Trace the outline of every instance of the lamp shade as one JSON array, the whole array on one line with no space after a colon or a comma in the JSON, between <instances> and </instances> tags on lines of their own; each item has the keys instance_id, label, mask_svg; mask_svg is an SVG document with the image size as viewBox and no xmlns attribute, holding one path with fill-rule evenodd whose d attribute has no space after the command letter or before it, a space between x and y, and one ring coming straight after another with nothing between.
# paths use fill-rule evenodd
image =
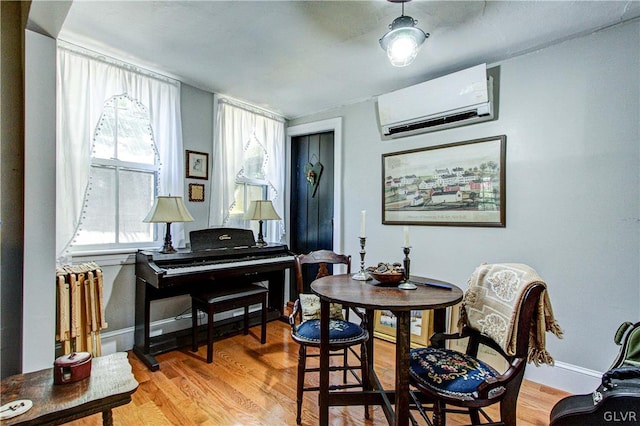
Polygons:
<instances>
[{"instance_id":1,"label":"lamp shade","mask_svg":"<svg viewBox=\"0 0 640 426\"><path fill-rule=\"evenodd\" d=\"M274 208L270 200L258 200L254 201L251 201L250 205L244 217L245 220L280 220L281 218L277 213Z\"/></svg>"},{"instance_id":2,"label":"lamp shade","mask_svg":"<svg viewBox=\"0 0 640 426\"><path fill-rule=\"evenodd\" d=\"M189 222L195 220L188 211L181 196L158 196L156 199L152 208L148 215L143 220L143 222L158 223Z\"/></svg>"}]
</instances>

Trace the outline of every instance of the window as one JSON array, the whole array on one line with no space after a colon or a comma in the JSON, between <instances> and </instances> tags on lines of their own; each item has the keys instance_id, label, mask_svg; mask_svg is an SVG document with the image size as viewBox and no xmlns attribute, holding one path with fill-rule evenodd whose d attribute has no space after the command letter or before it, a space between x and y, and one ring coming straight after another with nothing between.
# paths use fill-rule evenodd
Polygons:
<instances>
[{"instance_id":1,"label":"window","mask_svg":"<svg viewBox=\"0 0 640 426\"><path fill-rule=\"evenodd\" d=\"M152 242L156 239L153 225L142 221L153 205L158 185L158 171L159 159L147 110L145 106L126 95L118 95L107 100L95 130L91 154L90 183L86 195L82 218L73 244L76 249L80 246L84 249L96 246L103 247L116 247L139 246L139 243Z\"/></svg>"},{"instance_id":2,"label":"window","mask_svg":"<svg viewBox=\"0 0 640 426\"><path fill-rule=\"evenodd\" d=\"M71 262L70 256L79 251L127 250L162 245L156 239L155 226L142 222L149 210L156 195L182 195L184 191L184 170L180 100L180 82L104 55L59 41L57 61L56 209L56 256L60 264ZM175 247L184 247L186 243L183 223L175 223L171 229Z\"/></svg>"},{"instance_id":3,"label":"window","mask_svg":"<svg viewBox=\"0 0 640 426\"><path fill-rule=\"evenodd\" d=\"M244 213L249 207L251 201L259 199L272 201L275 211L284 217L285 200L283 196L285 179L285 121L283 117L234 99L216 95L214 101L216 116L212 155L212 181L217 184L211 186L209 226L251 228L255 232L259 225L253 221L244 221ZM263 235L271 242L283 241L284 231L284 220L270 220L263 224Z\"/></svg>"},{"instance_id":4,"label":"window","mask_svg":"<svg viewBox=\"0 0 640 426\"><path fill-rule=\"evenodd\" d=\"M234 226L252 229L257 236L259 226L257 222L245 220L244 216L253 200L265 200L268 196L268 183L265 178L266 151L253 134L244 149L243 158L243 166L236 178L236 183L234 195L235 202L229 213L229 226Z\"/></svg>"}]
</instances>

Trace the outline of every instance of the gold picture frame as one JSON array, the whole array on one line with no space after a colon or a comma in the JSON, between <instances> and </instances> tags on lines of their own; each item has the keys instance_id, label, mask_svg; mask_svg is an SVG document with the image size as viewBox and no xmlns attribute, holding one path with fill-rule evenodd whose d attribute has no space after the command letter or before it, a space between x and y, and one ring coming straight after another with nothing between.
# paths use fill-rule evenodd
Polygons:
<instances>
[{"instance_id":1,"label":"gold picture frame","mask_svg":"<svg viewBox=\"0 0 640 426\"><path fill-rule=\"evenodd\" d=\"M204 184L198 184L190 183L189 186L189 201L192 202L204 202L205 196L205 188Z\"/></svg>"},{"instance_id":2,"label":"gold picture frame","mask_svg":"<svg viewBox=\"0 0 640 426\"><path fill-rule=\"evenodd\" d=\"M433 310L417 310L411 312L411 347L421 347L429 345L429 339L433 333ZM395 343L396 337L395 316L390 310L376 310L374 317L374 335L375 337Z\"/></svg>"}]
</instances>

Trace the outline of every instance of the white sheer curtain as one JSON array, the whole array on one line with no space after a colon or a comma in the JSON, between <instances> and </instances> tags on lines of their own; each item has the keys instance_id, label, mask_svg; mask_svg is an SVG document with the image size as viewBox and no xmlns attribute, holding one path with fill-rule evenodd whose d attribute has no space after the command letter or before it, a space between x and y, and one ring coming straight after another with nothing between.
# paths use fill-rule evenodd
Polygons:
<instances>
[{"instance_id":1,"label":"white sheer curtain","mask_svg":"<svg viewBox=\"0 0 640 426\"><path fill-rule=\"evenodd\" d=\"M160 157L159 195L183 195L183 158L180 104L180 82L116 61L86 50L59 41L57 86L58 90L57 134L56 201L56 251L58 258L66 256L81 221L86 195L90 191L89 178L93 137L106 100L115 95L125 94L143 104L148 109L155 143ZM178 222L171 226L174 246L185 247L184 226Z\"/></svg>"},{"instance_id":2,"label":"white sheer curtain","mask_svg":"<svg viewBox=\"0 0 640 426\"><path fill-rule=\"evenodd\" d=\"M268 196L277 212L284 218L284 209L285 205L283 196L285 179L284 128L284 118L230 98L217 95L215 103L217 108L213 146L212 165L212 174L211 197L209 223L209 227L225 226L229 224L230 213L236 202L235 197L236 179L243 168L245 148L253 136L266 149L266 163L264 167L265 178L269 187ZM266 233L269 241L280 242L284 235L284 220L279 221L265 221Z\"/></svg>"}]
</instances>

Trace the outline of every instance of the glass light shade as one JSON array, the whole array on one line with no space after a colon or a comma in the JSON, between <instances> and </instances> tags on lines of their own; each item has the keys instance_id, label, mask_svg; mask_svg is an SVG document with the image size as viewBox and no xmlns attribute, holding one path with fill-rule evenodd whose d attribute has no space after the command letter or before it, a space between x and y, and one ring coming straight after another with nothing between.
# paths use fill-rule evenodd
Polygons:
<instances>
[{"instance_id":1,"label":"glass light shade","mask_svg":"<svg viewBox=\"0 0 640 426\"><path fill-rule=\"evenodd\" d=\"M156 199L152 208L148 215L143 220L143 222L158 223L189 222L195 220L188 211L181 196L158 196Z\"/></svg>"},{"instance_id":2,"label":"glass light shade","mask_svg":"<svg viewBox=\"0 0 640 426\"><path fill-rule=\"evenodd\" d=\"M280 220L281 218L277 213L274 208L270 200L255 200L257 201L252 201L243 219L250 220Z\"/></svg>"},{"instance_id":3,"label":"glass light shade","mask_svg":"<svg viewBox=\"0 0 640 426\"><path fill-rule=\"evenodd\" d=\"M399 33L391 39L387 48L387 54L392 66L401 67L409 65L416 58L419 47L416 42L415 38L411 36L411 34Z\"/></svg>"},{"instance_id":4,"label":"glass light shade","mask_svg":"<svg viewBox=\"0 0 640 426\"><path fill-rule=\"evenodd\" d=\"M416 21L412 18L404 15L395 19L390 26L391 30L380 39L380 45L386 51L392 66L401 67L411 64L416 57L421 46L429 35L420 29L415 27Z\"/></svg>"}]
</instances>

